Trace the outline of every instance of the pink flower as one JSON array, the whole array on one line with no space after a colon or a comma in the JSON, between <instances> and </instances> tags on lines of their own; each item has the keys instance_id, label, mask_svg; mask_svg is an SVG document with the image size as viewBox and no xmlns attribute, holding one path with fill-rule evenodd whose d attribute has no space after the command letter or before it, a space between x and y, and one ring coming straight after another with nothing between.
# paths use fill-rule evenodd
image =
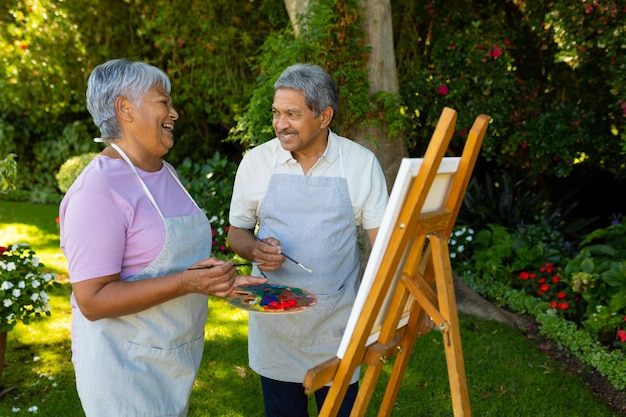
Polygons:
<instances>
[{"instance_id":1,"label":"pink flower","mask_svg":"<svg viewBox=\"0 0 626 417\"><path fill-rule=\"evenodd\" d=\"M448 88L446 84L442 84L436 91L437 94L442 95L447 95L449 91Z\"/></svg>"},{"instance_id":2,"label":"pink flower","mask_svg":"<svg viewBox=\"0 0 626 417\"><path fill-rule=\"evenodd\" d=\"M501 47L497 46L493 46L492 50L488 52L488 56L489 56L495 59L499 58L502 54L503 50Z\"/></svg>"}]
</instances>

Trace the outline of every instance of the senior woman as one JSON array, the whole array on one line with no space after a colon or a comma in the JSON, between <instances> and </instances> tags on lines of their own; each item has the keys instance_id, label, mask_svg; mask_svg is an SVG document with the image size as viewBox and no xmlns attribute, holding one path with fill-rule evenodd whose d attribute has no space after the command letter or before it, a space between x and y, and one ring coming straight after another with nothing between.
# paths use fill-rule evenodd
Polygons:
<instances>
[{"instance_id":1,"label":"senior woman","mask_svg":"<svg viewBox=\"0 0 626 417\"><path fill-rule=\"evenodd\" d=\"M206 216L181 184L173 167L162 158L174 144L173 131L178 115L172 104L170 80L160 69L142 62L116 59L97 66L88 79L87 106L107 146L84 170L68 191L60 205L61 246L67 258L72 292L72 357L80 400L87 416L186 416L191 389L202 357L208 296L226 297L236 285L264 283L264 279L237 275L232 262L223 262L211 257L211 226Z\"/></svg>"}]
</instances>

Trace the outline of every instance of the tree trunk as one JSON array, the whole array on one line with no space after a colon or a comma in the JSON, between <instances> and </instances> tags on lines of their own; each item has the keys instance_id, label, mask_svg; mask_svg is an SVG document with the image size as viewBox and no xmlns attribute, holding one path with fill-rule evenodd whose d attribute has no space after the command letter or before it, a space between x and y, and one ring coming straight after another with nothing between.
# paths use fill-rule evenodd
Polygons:
<instances>
[{"instance_id":1,"label":"tree trunk","mask_svg":"<svg viewBox=\"0 0 626 417\"><path fill-rule=\"evenodd\" d=\"M293 28L296 36L300 34L300 28L298 22L298 15L305 13L309 5L310 0L285 0L284 3L290 19Z\"/></svg>"},{"instance_id":2,"label":"tree trunk","mask_svg":"<svg viewBox=\"0 0 626 417\"><path fill-rule=\"evenodd\" d=\"M361 0L361 6L363 10L363 20L367 38L367 43L371 50L367 65L369 73L369 91L371 95L382 91L394 94L398 94L398 81L393 38L393 32L390 0ZM372 126L364 127L356 126L341 133L343 135L367 147L375 153L384 172L390 191L397 174L401 159L408 154L403 137L389 137L386 125L378 127ZM284 2L296 35L300 33L297 16L305 13L311 0L285 0Z\"/></svg>"},{"instance_id":3,"label":"tree trunk","mask_svg":"<svg viewBox=\"0 0 626 417\"><path fill-rule=\"evenodd\" d=\"M392 21L390 0L360 0L364 11L363 20L367 35L367 42L371 50L367 65L369 72L369 89L371 95L382 91L394 94L398 94L398 81L394 47ZM386 126L360 128L356 127L353 132L345 132L347 136L372 150L376 155L382 167L390 191L396 177L401 160L408 155L403 137L389 137Z\"/></svg>"}]
</instances>

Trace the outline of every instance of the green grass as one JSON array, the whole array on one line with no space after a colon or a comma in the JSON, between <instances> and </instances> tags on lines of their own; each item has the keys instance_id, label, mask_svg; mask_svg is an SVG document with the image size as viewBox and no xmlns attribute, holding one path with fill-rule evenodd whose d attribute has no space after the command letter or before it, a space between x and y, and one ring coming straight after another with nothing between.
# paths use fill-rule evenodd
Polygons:
<instances>
[{"instance_id":1,"label":"green grass","mask_svg":"<svg viewBox=\"0 0 626 417\"><path fill-rule=\"evenodd\" d=\"M11 389L0 401L0 417L36 415L27 410L35 405L38 409L37 416L54 417L83 417L74 384L73 369L71 365L69 287L66 277L65 262L58 248L57 207L0 201L0 246L17 240L29 242L46 265L61 275L65 283L51 295L52 316L29 326L19 325L9 333L5 367L0 382L0 390ZM582 382L580 374L570 372L512 327L466 315L460 315L461 331L472 415L477 416L517 417L524 416L581 416L598 417L616 415ZM190 399L189 417L212 416L263 417L263 408L258 376L247 367L246 313L232 308L221 300L211 298L203 362ZM452 416L452 410L442 338L436 331L418 339L392 415L398 417L428 416ZM381 400L382 386L375 394L368 416L375 416L374 406ZM386 368L381 379L381 385L390 369Z\"/></svg>"}]
</instances>

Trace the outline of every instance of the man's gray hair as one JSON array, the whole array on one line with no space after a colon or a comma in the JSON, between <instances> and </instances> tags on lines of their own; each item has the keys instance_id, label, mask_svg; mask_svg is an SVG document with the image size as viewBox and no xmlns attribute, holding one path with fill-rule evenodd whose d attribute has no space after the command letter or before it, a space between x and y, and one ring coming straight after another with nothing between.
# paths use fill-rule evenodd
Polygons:
<instances>
[{"instance_id":1,"label":"man's gray hair","mask_svg":"<svg viewBox=\"0 0 626 417\"><path fill-rule=\"evenodd\" d=\"M338 92L336 84L330 75L321 67L317 65L299 63L291 66L284 70L277 80L274 85L274 91L283 88L290 88L298 91L304 94L306 104L313 112L316 119L322 111L330 106L333 110L333 114L336 114L338 107Z\"/></svg>"}]
</instances>

